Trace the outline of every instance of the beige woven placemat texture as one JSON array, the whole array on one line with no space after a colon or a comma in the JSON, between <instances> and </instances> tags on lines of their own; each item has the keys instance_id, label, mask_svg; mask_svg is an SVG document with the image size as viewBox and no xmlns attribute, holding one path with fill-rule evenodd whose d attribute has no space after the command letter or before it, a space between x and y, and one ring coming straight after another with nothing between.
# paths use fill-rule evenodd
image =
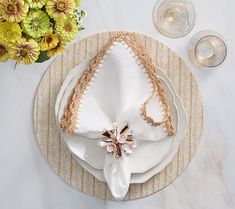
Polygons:
<instances>
[{"instance_id":1,"label":"beige woven placemat texture","mask_svg":"<svg viewBox=\"0 0 235 209\"><path fill-rule=\"evenodd\" d=\"M102 46L111 36L118 32L108 32L93 35L82 40L71 46L64 51L62 55L57 57L55 61L53 61L44 75L39 85L35 100L34 113L34 123L38 144L44 156L56 174L64 181L80 191L97 198L108 200L112 200L113 198L106 184L99 181L89 173L81 167L61 141L59 135L59 130L55 121L54 109L56 97L65 78L68 72L83 61L95 55ZM195 79L192 74L183 61L176 53L160 42L144 35L134 33L140 43L144 45L156 64L166 73L173 83L177 93L180 97L188 114L188 125L185 138L177 154L172 162L161 172L150 179L146 182L141 184L131 184L125 199L128 200L141 198L158 191L168 185L178 177L189 163L199 143L203 125L203 108L199 90Z\"/></svg>"}]
</instances>

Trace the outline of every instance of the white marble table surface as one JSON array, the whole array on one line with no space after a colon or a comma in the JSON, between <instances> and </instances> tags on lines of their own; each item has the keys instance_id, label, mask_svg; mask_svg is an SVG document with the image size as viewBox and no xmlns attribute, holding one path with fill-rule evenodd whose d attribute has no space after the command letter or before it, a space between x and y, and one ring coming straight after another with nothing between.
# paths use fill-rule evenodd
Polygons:
<instances>
[{"instance_id":1,"label":"white marble table surface","mask_svg":"<svg viewBox=\"0 0 235 209\"><path fill-rule=\"evenodd\" d=\"M14 62L0 63L0 209L88 209L93 208L100 209L107 208L136 209L140 208L157 209L220 209L235 208L235 137L233 136L235 127L235 18L235 0L193 0L197 13L196 26L190 34L183 38L175 40L164 37L155 31L151 19L152 8L156 0L137 1L133 0L83 0L82 6L89 14L84 22L86 29L79 34L79 39L98 32L113 30L126 30L144 33L162 41L182 56L196 77L202 93L205 110L205 124L201 143L193 160L185 172L173 183L162 191L143 199L124 202L107 202L90 197L77 191L66 184L52 171L40 152L36 142L33 127L33 103L36 90L40 80L49 62L27 66L17 66L16 72L13 70ZM186 48L187 42L194 33L203 29L212 29L218 31L226 38L229 49L227 59L219 69L208 72L200 71L193 67L187 57Z\"/></svg>"}]
</instances>

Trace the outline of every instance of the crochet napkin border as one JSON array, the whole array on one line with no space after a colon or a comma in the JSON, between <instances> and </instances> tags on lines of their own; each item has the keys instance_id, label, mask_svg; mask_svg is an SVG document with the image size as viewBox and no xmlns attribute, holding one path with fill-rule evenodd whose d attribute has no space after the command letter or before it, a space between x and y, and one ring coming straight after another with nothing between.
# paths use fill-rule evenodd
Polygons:
<instances>
[{"instance_id":1,"label":"crochet napkin border","mask_svg":"<svg viewBox=\"0 0 235 209\"><path fill-rule=\"evenodd\" d=\"M113 44L115 42L124 42L127 46L131 48L135 55L138 59L138 63L142 66L151 81L153 90L152 94L159 96L160 102L164 112L163 122L154 121L154 119L147 115L146 107L152 96L145 102L140 110L140 114L146 122L153 126L157 126L163 123L169 136L174 135L174 128L172 122L171 114L169 105L164 91L162 87L159 79L156 74L156 70L151 58L144 47L140 44L134 35L129 33L121 32L116 35L112 36L109 40L104 46L97 54L94 58L89 68L86 69L83 74L79 79L69 98L64 110L60 123L60 127L62 130L73 134L76 129L76 123L77 117L81 103L82 97L85 91L91 82L98 70L99 66L102 62L107 52Z\"/></svg>"}]
</instances>

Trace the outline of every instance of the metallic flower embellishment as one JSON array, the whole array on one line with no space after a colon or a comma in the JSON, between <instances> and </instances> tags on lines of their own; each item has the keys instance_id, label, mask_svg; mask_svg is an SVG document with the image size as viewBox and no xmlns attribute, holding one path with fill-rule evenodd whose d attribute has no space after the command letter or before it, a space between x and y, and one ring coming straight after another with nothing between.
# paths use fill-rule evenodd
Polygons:
<instances>
[{"instance_id":1,"label":"metallic flower embellishment","mask_svg":"<svg viewBox=\"0 0 235 209\"><path fill-rule=\"evenodd\" d=\"M103 139L99 142L99 146L104 147L106 147L107 152L113 154L116 158L120 158L122 154L122 150L123 151L128 154L132 153L132 148L135 148L136 146L133 139L129 129L128 125L127 125L120 129L115 123L113 126L113 129L105 131L102 135L106 137L107 138Z\"/></svg>"}]
</instances>

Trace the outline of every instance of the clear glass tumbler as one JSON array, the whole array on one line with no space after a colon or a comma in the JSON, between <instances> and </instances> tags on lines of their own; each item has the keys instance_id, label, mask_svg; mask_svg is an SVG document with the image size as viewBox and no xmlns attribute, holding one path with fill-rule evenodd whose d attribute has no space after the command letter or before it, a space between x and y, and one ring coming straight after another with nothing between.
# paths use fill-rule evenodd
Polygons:
<instances>
[{"instance_id":1,"label":"clear glass tumbler","mask_svg":"<svg viewBox=\"0 0 235 209\"><path fill-rule=\"evenodd\" d=\"M208 68L212 68L218 66L225 60L227 53L227 47L224 39L221 35L214 31L209 30L205 30L197 33L192 37L188 45L188 55L191 61L195 66L199 67Z\"/></svg>"}]
</instances>

